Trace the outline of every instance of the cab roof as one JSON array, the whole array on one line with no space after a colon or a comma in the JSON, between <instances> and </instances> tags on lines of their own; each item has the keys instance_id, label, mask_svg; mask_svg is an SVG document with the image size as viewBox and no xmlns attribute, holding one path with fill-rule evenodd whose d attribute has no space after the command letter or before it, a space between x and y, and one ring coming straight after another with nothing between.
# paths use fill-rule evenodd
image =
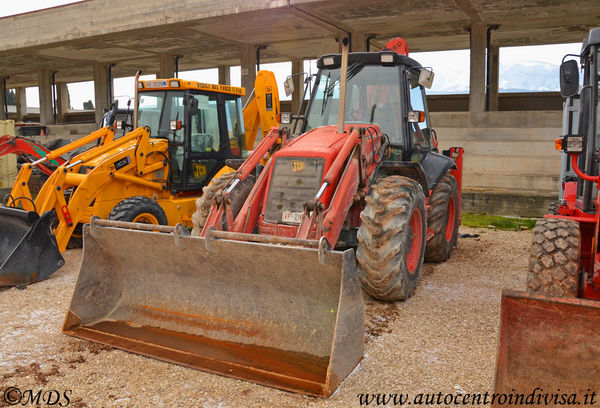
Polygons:
<instances>
[{"instance_id":1,"label":"cab roof","mask_svg":"<svg viewBox=\"0 0 600 408\"><path fill-rule=\"evenodd\" d=\"M139 81L139 91L141 92L153 90L178 90L182 89L187 90L196 90L207 91L244 96L246 93L244 88L227 85L211 84L194 81L189 81L177 78L166 79L144 80Z\"/></svg>"},{"instance_id":2,"label":"cab roof","mask_svg":"<svg viewBox=\"0 0 600 408\"><path fill-rule=\"evenodd\" d=\"M371 52L349 53L348 56L348 64L350 65L354 63L361 62L367 65L396 66L405 66L409 68L422 68L421 64L415 60L407 56L399 54L393 51L382 51L378 52ZM319 69L328 68L337 68L341 66L341 54L329 54L319 58L317 62L317 66ZM391 62L382 62L382 56L389 55L392 57L385 57ZM331 62L331 58L333 60L333 64L329 63L327 64L324 62Z\"/></svg>"},{"instance_id":3,"label":"cab roof","mask_svg":"<svg viewBox=\"0 0 600 408\"><path fill-rule=\"evenodd\" d=\"M592 45L599 45L600 43L600 28L595 28L590 30L588 34L584 40L582 46L582 54L585 55L589 53L589 47Z\"/></svg>"}]
</instances>

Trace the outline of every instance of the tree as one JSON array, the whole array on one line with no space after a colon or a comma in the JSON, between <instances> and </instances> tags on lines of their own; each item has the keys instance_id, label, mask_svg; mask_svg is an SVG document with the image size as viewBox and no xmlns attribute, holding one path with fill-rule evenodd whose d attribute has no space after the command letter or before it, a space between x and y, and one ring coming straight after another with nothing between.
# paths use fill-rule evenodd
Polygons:
<instances>
[{"instance_id":1,"label":"tree","mask_svg":"<svg viewBox=\"0 0 600 408\"><path fill-rule=\"evenodd\" d=\"M89 102L84 102L83 105L83 109L86 110L93 110L95 109L92 101L90 100L87 101Z\"/></svg>"}]
</instances>

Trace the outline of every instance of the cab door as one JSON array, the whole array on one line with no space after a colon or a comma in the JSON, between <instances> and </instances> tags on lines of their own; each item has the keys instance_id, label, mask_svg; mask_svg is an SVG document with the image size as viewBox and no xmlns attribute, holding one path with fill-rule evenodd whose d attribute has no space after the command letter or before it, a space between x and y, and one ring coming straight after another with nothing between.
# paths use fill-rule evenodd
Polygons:
<instances>
[{"instance_id":1,"label":"cab door","mask_svg":"<svg viewBox=\"0 0 600 408\"><path fill-rule=\"evenodd\" d=\"M173 190L180 191L201 190L223 166L225 161L229 154L226 141L224 144L224 135L222 121L223 102L220 94L212 93L189 93L181 96L181 103L185 108L183 138L175 138L171 144L171 182Z\"/></svg>"}]
</instances>

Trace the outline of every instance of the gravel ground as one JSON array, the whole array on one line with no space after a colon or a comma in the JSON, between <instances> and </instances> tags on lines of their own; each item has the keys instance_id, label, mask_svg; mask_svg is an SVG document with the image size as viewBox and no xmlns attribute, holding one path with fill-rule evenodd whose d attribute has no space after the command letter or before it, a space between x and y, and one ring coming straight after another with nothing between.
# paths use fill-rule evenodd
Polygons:
<instances>
[{"instance_id":1,"label":"gravel ground","mask_svg":"<svg viewBox=\"0 0 600 408\"><path fill-rule=\"evenodd\" d=\"M9 386L36 390L71 390L69 407L307 407L347 407L360 406L358 395L362 393L455 393L464 391L470 393L492 391L500 310L501 288L524 289L528 252L531 240L531 231L511 232L461 227L461 233L480 234L480 238L462 238L449 261L442 264L426 264L416 294L406 302L386 305L366 298L365 358L333 396L326 400L295 394L202 372L121 351L61 334L62 322L70 301L82 254L81 250L70 250L65 253L66 265L51 278L22 290L14 288L0 292L0 393Z\"/></svg>"}]
</instances>

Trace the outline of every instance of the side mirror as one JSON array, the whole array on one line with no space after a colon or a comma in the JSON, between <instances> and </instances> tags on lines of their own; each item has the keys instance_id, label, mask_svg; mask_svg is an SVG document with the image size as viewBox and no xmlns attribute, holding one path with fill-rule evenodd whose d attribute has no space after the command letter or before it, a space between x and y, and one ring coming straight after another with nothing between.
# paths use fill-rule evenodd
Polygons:
<instances>
[{"instance_id":1,"label":"side mirror","mask_svg":"<svg viewBox=\"0 0 600 408\"><path fill-rule=\"evenodd\" d=\"M294 83L292 77L288 77L284 82L284 89L286 96L288 96L292 95L295 90Z\"/></svg>"},{"instance_id":2,"label":"side mirror","mask_svg":"<svg viewBox=\"0 0 600 408\"><path fill-rule=\"evenodd\" d=\"M419 78L418 81L419 85L425 86L426 88L430 89L432 85L434 77L434 74L432 70L428 68L422 68L420 72Z\"/></svg>"},{"instance_id":3,"label":"side mirror","mask_svg":"<svg viewBox=\"0 0 600 408\"><path fill-rule=\"evenodd\" d=\"M409 123L420 123L425 121L425 112L423 111L410 111L409 110L407 119Z\"/></svg>"},{"instance_id":4,"label":"side mirror","mask_svg":"<svg viewBox=\"0 0 600 408\"><path fill-rule=\"evenodd\" d=\"M577 94L579 87L579 67L577 61L573 60L569 60L562 63L560 67L560 93L563 98L573 97Z\"/></svg>"}]
</instances>

